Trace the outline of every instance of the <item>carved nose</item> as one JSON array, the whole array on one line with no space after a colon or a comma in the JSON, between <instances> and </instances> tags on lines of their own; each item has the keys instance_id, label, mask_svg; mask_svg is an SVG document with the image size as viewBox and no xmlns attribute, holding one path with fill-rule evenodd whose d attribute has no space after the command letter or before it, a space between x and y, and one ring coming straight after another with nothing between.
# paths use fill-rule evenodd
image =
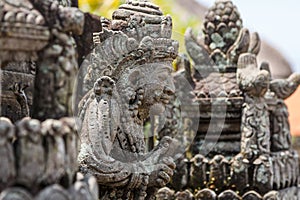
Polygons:
<instances>
[{"instance_id":1,"label":"carved nose","mask_svg":"<svg viewBox=\"0 0 300 200\"><path fill-rule=\"evenodd\" d=\"M170 96L174 95L175 93L175 89L168 86L165 86L164 89L164 93Z\"/></svg>"}]
</instances>

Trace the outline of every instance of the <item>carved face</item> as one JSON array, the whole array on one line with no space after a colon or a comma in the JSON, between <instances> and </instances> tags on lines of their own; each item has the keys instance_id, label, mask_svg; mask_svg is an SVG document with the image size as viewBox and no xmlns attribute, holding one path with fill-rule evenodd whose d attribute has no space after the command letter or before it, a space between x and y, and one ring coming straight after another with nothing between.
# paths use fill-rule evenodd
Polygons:
<instances>
[{"instance_id":1,"label":"carved face","mask_svg":"<svg viewBox=\"0 0 300 200\"><path fill-rule=\"evenodd\" d=\"M127 97L122 99L129 99L127 103L132 104L136 101L141 101L135 105L137 108L141 119L147 118L149 114L159 114L164 111L166 103L168 104L172 96L175 92L175 88L171 74L172 68L164 63L153 63L142 65L129 70L120 77L119 81L117 81L117 86L119 95Z\"/></svg>"},{"instance_id":2,"label":"carved face","mask_svg":"<svg viewBox=\"0 0 300 200\"><path fill-rule=\"evenodd\" d=\"M159 103L168 104L171 97L175 92L175 88L171 74L172 70L168 67L163 65L164 64L157 64L157 66L153 66L154 69L152 73L148 74L145 78L145 104L149 106Z\"/></svg>"}]
</instances>

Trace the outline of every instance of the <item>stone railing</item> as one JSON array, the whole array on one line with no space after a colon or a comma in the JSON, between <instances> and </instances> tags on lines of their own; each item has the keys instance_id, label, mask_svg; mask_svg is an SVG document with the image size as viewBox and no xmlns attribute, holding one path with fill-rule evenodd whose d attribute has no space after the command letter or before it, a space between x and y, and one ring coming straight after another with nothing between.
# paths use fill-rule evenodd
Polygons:
<instances>
[{"instance_id":1,"label":"stone railing","mask_svg":"<svg viewBox=\"0 0 300 200\"><path fill-rule=\"evenodd\" d=\"M79 139L77 133L75 120L72 118L64 118L60 120L47 120L43 122L29 118L25 118L13 125L8 118L0 118L0 131L1 139L0 150L1 154L0 177L0 188L1 190L0 199L33 199L34 195L36 199L47 199L49 194L57 199L97 199L98 191L96 181L92 178L85 178L81 175L77 173L77 157L79 149ZM85 196L81 196L84 192Z\"/></svg>"}]
</instances>

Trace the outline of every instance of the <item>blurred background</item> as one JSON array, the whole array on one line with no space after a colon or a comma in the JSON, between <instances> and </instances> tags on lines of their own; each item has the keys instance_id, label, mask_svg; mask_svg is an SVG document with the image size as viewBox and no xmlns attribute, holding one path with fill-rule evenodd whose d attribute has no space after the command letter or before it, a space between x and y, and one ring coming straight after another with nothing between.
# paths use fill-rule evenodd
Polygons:
<instances>
[{"instance_id":1,"label":"blurred background","mask_svg":"<svg viewBox=\"0 0 300 200\"><path fill-rule=\"evenodd\" d=\"M300 4L300 0L287 0L283 1L275 0L253 0L249 1L241 0L233 0L233 2L238 8L241 14L243 21L245 27L249 28L251 32L258 32L263 40L261 52L259 56L259 61L266 61L270 63L272 74L274 78L287 78L292 72L296 72L300 73L300 43L300 24L297 19L300 19L300 11L299 13ZM184 53L184 36L185 31L188 27L192 27L196 33L201 33L202 24L201 23L206 11L209 6L213 5L214 0L152 0L152 2L160 6L163 12L172 16L174 24L174 32L173 37L181 43L180 51ZM108 18L111 18L113 11L117 9L125 0L79 0L79 7L84 11ZM300 137L300 87L297 92L286 101L289 107L291 128L292 134Z\"/></svg>"}]
</instances>

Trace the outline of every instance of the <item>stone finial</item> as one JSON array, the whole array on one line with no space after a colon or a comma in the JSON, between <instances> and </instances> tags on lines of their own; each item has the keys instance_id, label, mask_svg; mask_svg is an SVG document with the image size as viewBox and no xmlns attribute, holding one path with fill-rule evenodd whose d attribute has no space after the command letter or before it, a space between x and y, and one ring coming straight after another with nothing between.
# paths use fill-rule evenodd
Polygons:
<instances>
[{"instance_id":1,"label":"stone finial","mask_svg":"<svg viewBox=\"0 0 300 200\"><path fill-rule=\"evenodd\" d=\"M208 11L205 17L204 22L204 26L203 31L205 35L205 44L212 52L218 49L225 54L234 43L237 39L239 35L239 33L243 27L242 20L236 6L229 0L220 0L215 2L215 3Z\"/></svg>"},{"instance_id":2,"label":"stone finial","mask_svg":"<svg viewBox=\"0 0 300 200\"><path fill-rule=\"evenodd\" d=\"M243 28L242 20L237 9L230 0L218 1L210 8L205 17L203 30L204 38L199 39L195 38L189 29L186 34L186 46L189 54L196 64L195 68L201 72L199 73L210 73L215 71L224 72L235 72L238 59L241 54L246 53L258 54L260 50L260 39L257 33L250 34L247 28Z\"/></svg>"}]
</instances>

